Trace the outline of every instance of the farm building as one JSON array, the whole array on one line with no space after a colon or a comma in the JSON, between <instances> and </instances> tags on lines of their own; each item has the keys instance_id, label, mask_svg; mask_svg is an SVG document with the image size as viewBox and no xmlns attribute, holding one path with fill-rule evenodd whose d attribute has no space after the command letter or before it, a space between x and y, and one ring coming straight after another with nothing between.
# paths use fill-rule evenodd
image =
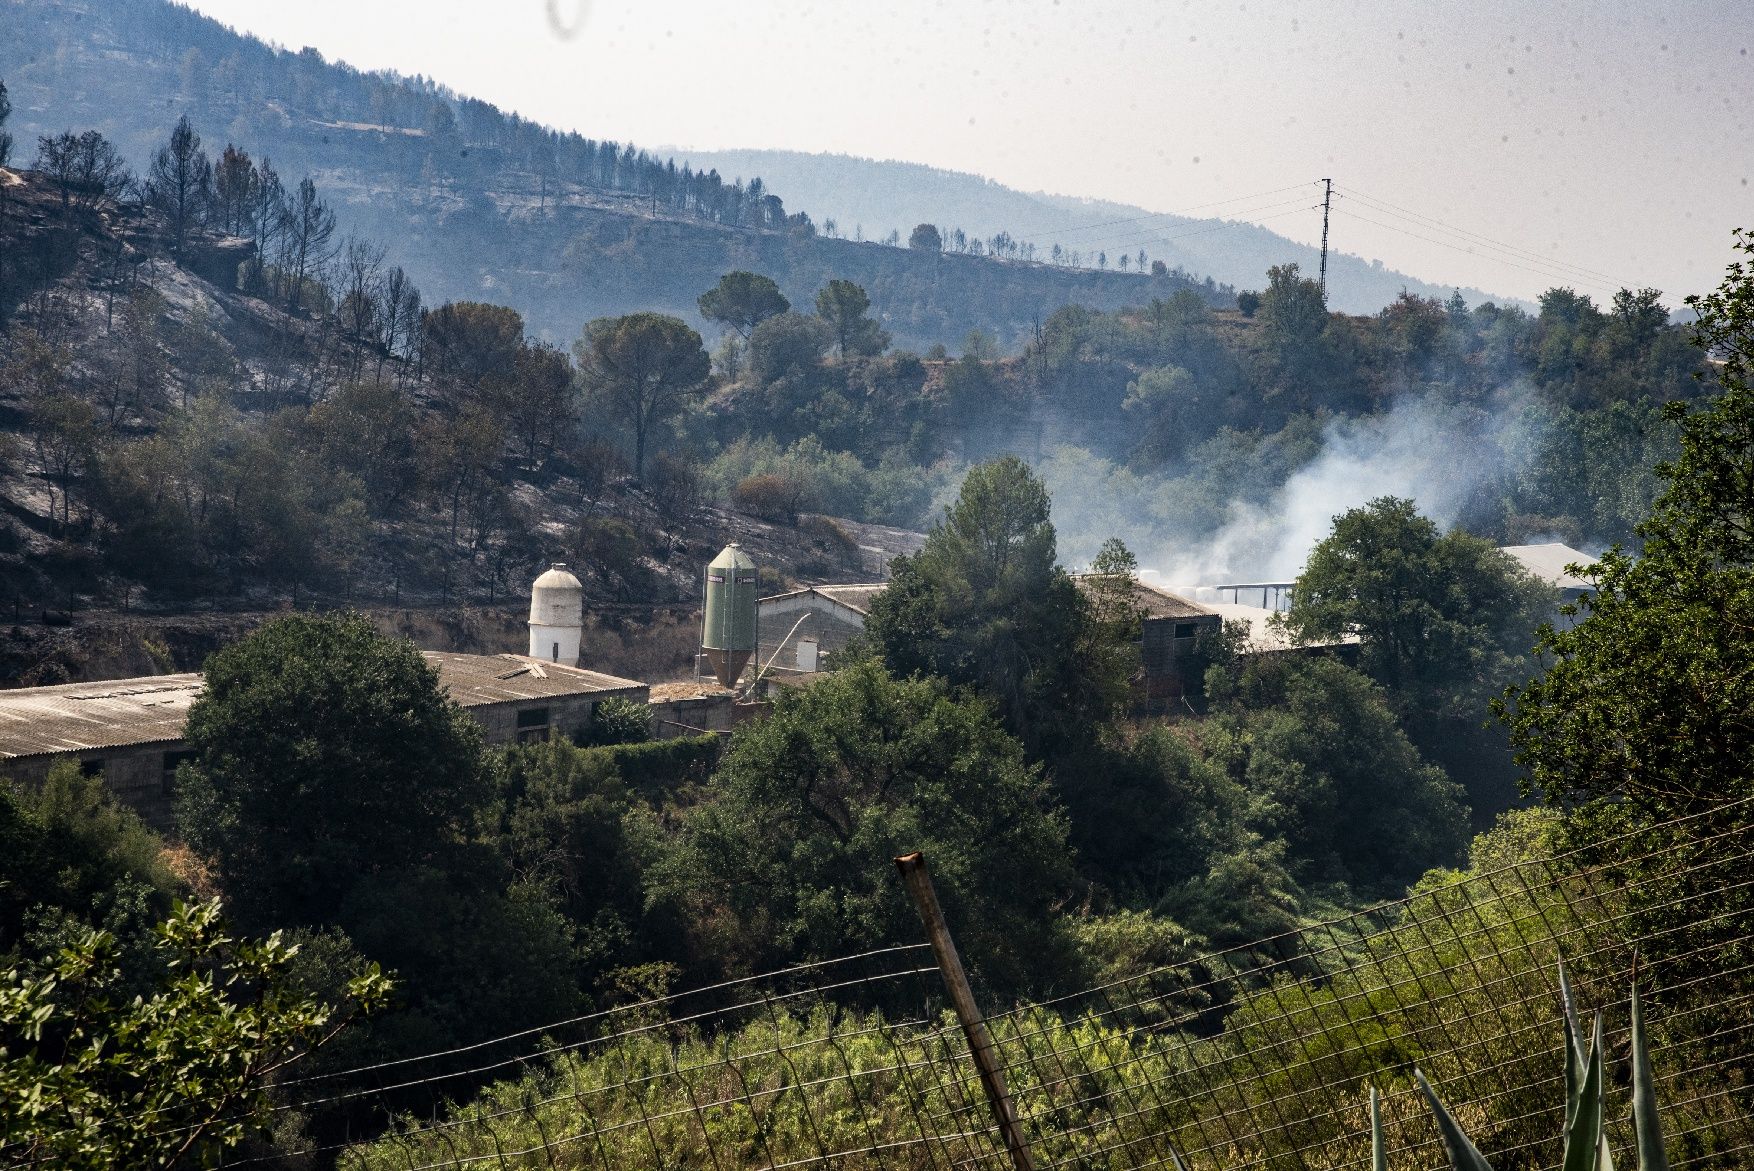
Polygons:
<instances>
[{"instance_id":1,"label":"farm building","mask_svg":"<svg viewBox=\"0 0 1754 1171\"><path fill-rule=\"evenodd\" d=\"M758 605L758 658L764 669L781 674L807 674L826 669L829 658L863 629L871 600L885 589L884 583L812 586L761 599Z\"/></svg>"},{"instance_id":2,"label":"farm building","mask_svg":"<svg viewBox=\"0 0 1754 1171\"><path fill-rule=\"evenodd\" d=\"M1204 669L1192 662L1200 634L1218 632L1223 621L1213 608L1158 587L1134 580L1131 601L1141 615L1142 678L1137 681L1135 700L1147 712L1160 712L1198 686L1199 679L1193 673ZM1082 589L1090 589L1101 581L1096 575L1074 575L1073 579Z\"/></svg>"},{"instance_id":3,"label":"farm building","mask_svg":"<svg viewBox=\"0 0 1754 1171\"><path fill-rule=\"evenodd\" d=\"M1560 605L1576 603L1582 596L1595 594L1595 582L1566 571L1568 565L1589 566L1596 558L1560 543L1501 547L1501 551L1509 555L1534 577L1550 584L1558 591ZM1566 629L1576 624L1580 616L1556 615L1553 620L1557 628Z\"/></svg>"},{"instance_id":4,"label":"farm building","mask_svg":"<svg viewBox=\"0 0 1754 1171\"><path fill-rule=\"evenodd\" d=\"M828 668L833 654L863 630L872 600L886 587L878 584L812 586L762 599L759 605L760 655L765 670L774 676L805 675ZM1134 581L1134 602L1142 614L1143 700L1147 707L1159 707L1180 697L1186 689L1182 660L1192 655L1200 632L1219 629L1221 618L1213 609L1157 587ZM1084 587L1093 579L1075 575L1074 580Z\"/></svg>"},{"instance_id":5,"label":"farm building","mask_svg":"<svg viewBox=\"0 0 1754 1171\"><path fill-rule=\"evenodd\" d=\"M0 774L25 781L40 781L57 761L74 760L89 774L102 774L115 795L151 823L162 825L169 819L169 794L176 768L189 754L182 735L189 708L203 690L200 674L186 673L0 691ZM481 724L488 742L502 744L545 739L554 734L577 736L586 728L597 703L614 695L644 703L647 685L575 667L516 655L478 655L423 651L451 696Z\"/></svg>"}]
</instances>

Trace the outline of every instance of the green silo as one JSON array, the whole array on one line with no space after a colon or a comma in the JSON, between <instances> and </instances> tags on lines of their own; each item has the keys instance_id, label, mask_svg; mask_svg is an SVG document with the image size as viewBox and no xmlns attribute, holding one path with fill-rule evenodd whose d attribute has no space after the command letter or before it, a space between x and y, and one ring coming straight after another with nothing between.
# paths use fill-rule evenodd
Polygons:
<instances>
[{"instance_id":1,"label":"green silo","mask_svg":"<svg viewBox=\"0 0 1754 1171\"><path fill-rule=\"evenodd\" d=\"M755 563L736 543L731 543L708 565L706 578L702 646L721 684L730 688L740 676L757 647L758 574Z\"/></svg>"}]
</instances>

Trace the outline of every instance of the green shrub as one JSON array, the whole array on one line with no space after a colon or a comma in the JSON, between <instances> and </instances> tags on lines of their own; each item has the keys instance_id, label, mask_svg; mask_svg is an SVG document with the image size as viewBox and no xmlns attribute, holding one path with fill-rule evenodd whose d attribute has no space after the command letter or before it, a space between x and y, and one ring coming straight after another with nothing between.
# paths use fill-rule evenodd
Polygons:
<instances>
[{"instance_id":1,"label":"green shrub","mask_svg":"<svg viewBox=\"0 0 1754 1171\"><path fill-rule=\"evenodd\" d=\"M648 799L657 799L688 784L704 782L716 768L720 752L720 738L712 734L580 749L581 763L590 769L599 760L613 766L630 792Z\"/></svg>"},{"instance_id":2,"label":"green shrub","mask_svg":"<svg viewBox=\"0 0 1754 1171\"><path fill-rule=\"evenodd\" d=\"M737 484L732 494L733 503L741 511L769 520L793 525L797 523L799 513L811 502L804 485L798 480L788 475L777 473L759 473L745 478Z\"/></svg>"},{"instance_id":3,"label":"green shrub","mask_svg":"<svg viewBox=\"0 0 1754 1171\"><path fill-rule=\"evenodd\" d=\"M639 743L650 739L651 731L649 706L617 695L596 703L587 732L587 744L594 746L622 745Z\"/></svg>"}]
</instances>

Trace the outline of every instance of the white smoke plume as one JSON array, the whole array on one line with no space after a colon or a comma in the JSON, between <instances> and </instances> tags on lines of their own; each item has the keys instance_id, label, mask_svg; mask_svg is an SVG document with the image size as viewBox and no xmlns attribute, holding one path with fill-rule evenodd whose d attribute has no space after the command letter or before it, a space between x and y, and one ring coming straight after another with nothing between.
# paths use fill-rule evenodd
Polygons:
<instances>
[{"instance_id":1,"label":"white smoke plume","mask_svg":"<svg viewBox=\"0 0 1754 1171\"><path fill-rule=\"evenodd\" d=\"M1186 480L1150 480L1109 466L1095 483L1086 457L1075 464L1083 474L1047 461L1041 470L1052 494L1063 559L1081 565L1108 536L1120 536L1136 553L1146 578L1183 591L1235 582L1290 582L1300 573L1312 547L1330 533L1335 516L1385 495L1412 499L1422 513L1447 530L1460 518L1471 496L1522 460L1539 428L1523 394L1505 390L1485 409L1408 395L1382 415L1333 421L1325 428L1320 453L1261 499L1228 498L1216 529L1195 534L1152 522L1153 494L1172 491Z\"/></svg>"},{"instance_id":2,"label":"white smoke plume","mask_svg":"<svg viewBox=\"0 0 1754 1171\"><path fill-rule=\"evenodd\" d=\"M1169 582L1204 586L1221 581L1289 581L1299 574L1313 546L1329 534L1335 516L1385 495L1409 498L1444 530L1452 526L1471 494L1501 469L1503 438L1500 414L1484 415L1419 399L1403 400L1384 415L1335 422L1326 429L1321 455L1298 471L1266 502L1232 501L1228 521L1219 532L1194 548L1165 550L1160 571Z\"/></svg>"}]
</instances>

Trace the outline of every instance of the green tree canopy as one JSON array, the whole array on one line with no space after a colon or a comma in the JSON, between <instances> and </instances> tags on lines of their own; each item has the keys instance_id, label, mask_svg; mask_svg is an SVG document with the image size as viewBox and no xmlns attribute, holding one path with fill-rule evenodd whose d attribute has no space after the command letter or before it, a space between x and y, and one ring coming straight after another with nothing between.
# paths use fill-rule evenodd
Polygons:
<instances>
[{"instance_id":1,"label":"green tree canopy","mask_svg":"<svg viewBox=\"0 0 1754 1171\"><path fill-rule=\"evenodd\" d=\"M1568 803L1611 794L1656 817L1695 811L1754 790L1754 672L1754 537L1747 519L1754 514L1754 234L1737 236L1738 258L1715 293L1688 300L1698 313L1695 342L1715 361L1716 396L1694 408L1676 404L1668 412L1680 425L1680 454L1657 470L1665 485L1650 516L1636 530L1644 545L1639 557L1612 549L1593 570L1597 591L1580 604L1585 617L1574 628L1544 633L1541 650L1551 663L1545 674L1514 693L1508 710L1519 759L1537 788L1552 801Z\"/></svg>"},{"instance_id":2,"label":"green tree canopy","mask_svg":"<svg viewBox=\"0 0 1754 1171\"><path fill-rule=\"evenodd\" d=\"M1239 671L1219 667L1208 686L1219 714L1208 743L1254 801L1253 823L1265 838L1285 840L1294 876L1305 882L1343 881L1374 895L1396 893L1431 867L1457 863L1469 837L1468 811L1460 788L1439 769L1426 763L1402 730L1382 690L1364 676L1331 659L1282 656L1257 657Z\"/></svg>"},{"instance_id":3,"label":"green tree canopy","mask_svg":"<svg viewBox=\"0 0 1754 1171\"><path fill-rule=\"evenodd\" d=\"M1312 348L1327 325L1328 313L1318 282L1301 275L1298 264L1286 264L1270 267L1268 288L1259 295L1256 310L1260 315L1262 327L1271 343L1283 351Z\"/></svg>"},{"instance_id":4,"label":"green tree canopy","mask_svg":"<svg viewBox=\"0 0 1754 1171\"><path fill-rule=\"evenodd\" d=\"M750 349L750 366L756 378L765 386L786 377L807 379L820 370L825 354L835 342L832 327L821 319L801 314L784 313L765 320L753 330Z\"/></svg>"},{"instance_id":5,"label":"green tree canopy","mask_svg":"<svg viewBox=\"0 0 1754 1171\"><path fill-rule=\"evenodd\" d=\"M919 223L911 232L908 241L908 248L921 251L940 252L943 248L942 234L937 226L930 223Z\"/></svg>"},{"instance_id":6,"label":"green tree canopy","mask_svg":"<svg viewBox=\"0 0 1754 1171\"><path fill-rule=\"evenodd\" d=\"M1335 518L1332 534L1315 547L1296 583L1286 626L1306 641L1356 635L1362 642L1360 666L1387 689L1401 707L1474 716L1487 697L1515 679L1538 624L1550 614L1557 600L1551 587L1534 579L1488 541L1455 530L1445 535L1408 500L1384 496Z\"/></svg>"},{"instance_id":7,"label":"green tree canopy","mask_svg":"<svg viewBox=\"0 0 1754 1171\"><path fill-rule=\"evenodd\" d=\"M1142 730L1114 729L1058 766L1069 781L1058 786L1067 809L1080 872L1124 905L1168 915L1212 944L1239 943L1272 936L1295 925L1300 893L1286 870L1284 842L1264 839L1251 825L1254 799L1225 766L1226 761L1206 753L1179 729L1159 725Z\"/></svg>"},{"instance_id":8,"label":"green tree canopy","mask_svg":"<svg viewBox=\"0 0 1754 1171\"><path fill-rule=\"evenodd\" d=\"M296 950L277 934L263 940L238 939L226 931L215 901L177 909L158 931L162 981L145 995L134 997L118 964L117 941L106 932L91 930L36 971L17 967L0 975L0 1142L17 1165L86 1169L207 1165L269 1122L268 1089L276 1074L331 1039L353 1013L381 1006L391 987L373 964L347 979L341 1009L301 992L290 974Z\"/></svg>"},{"instance_id":9,"label":"green tree canopy","mask_svg":"<svg viewBox=\"0 0 1754 1171\"><path fill-rule=\"evenodd\" d=\"M1044 782L981 701L956 699L936 680L897 680L869 661L834 672L818 684L780 697L770 717L740 731L715 778L716 797L689 819L686 848L666 862L657 897L686 907L702 952L741 970L761 970L789 960L824 958L919 938L918 919L892 869L895 855L924 849L962 949L990 986L1018 989L1051 970L1059 951L1051 910L1072 884L1065 825Z\"/></svg>"},{"instance_id":10,"label":"green tree canopy","mask_svg":"<svg viewBox=\"0 0 1754 1171\"><path fill-rule=\"evenodd\" d=\"M1579 604L1583 619L1570 629L1543 632L1545 674L1509 694L1501 709L1532 787L1550 803L1574 808L1563 824L1570 839L1588 846L1598 832L1641 831L1639 853L1619 873L1634 930L1646 936L1643 959L1684 965L1690 976L1686 1010L1708 1020L1751 993L1745 925L1754 913L1754 892L1700 861L1744 858L1754 831L1754 671L1754 439L1754 235L1738 231L1735 259L1717 291L1688 301L1698 314L1693 339L1714 365L1715 396L1695 405L1675 402L1667 411L1680 427L1680 455L1656 469L1664 485L1651 514L1636 529L1644 547L1638 557L1614 547L1590 571L1597 590ZM1704 1056L1723 1077L1748 1078L1748 1047L1739 1029L1714 1034Z\"/></svg>"},{"instance_id":11,"label":"green tree canopy","mask_svg":"<svg viewBox=\"0 0 1754 1171\"><path fill-rule=\"evenodd\" d=\"M1125 695L1125 676L1113 676L1114 658L1090 654L1094 624L1087 601L1056 561L1056 538L1045 488L1020 459L1008 456L971 468L959 495L917 554L895 558L890 585L874 602L865 632L895 673L935 675L989 697L1006 726L1037 754L1049 755L1088 738Z\"/></svg>"},{"instance_id":12,"label":"green tree canopy","mask_svg":"<svg viewBox=\"0 0 1754 1171\"><path fill-rule=\"evenodd\" d=\"M634 473L643 482L647 450L659 427L676 416L687 401L705 390L711 364L699 334L676 317L648 312L591 321L574 348L584 387L602 408L633 433L635 445Z\"/></svg>"},{"instance_id":13,"label":"green tree canopy","mask_svg":"<svg viewBox=\"0 0 1754 1171\"><path fill-rule=\"evenodd\" d=\"M1255 317L1259 322L1273 378L1300 409L1310 409L1328 377L1335 373L1332 348L1328 343L1330 318L1319 282L1301 275L1296 263L1270 267L1268 288L1262 292Z\"/></svg>"},{"instance_id":14,"label":"green tree canopy","mask_svg":"<svg viewBox=\"0 0 1754 1171\"><path fill-rule=\"evenodd\" d=\"M440 380L454 380L467 388L479 388L489 379L511 369L524 340L524 320L516 310L503 306L468 301L447 303L423 315L421 322L421 358L427 369Z\"/></svg>"},{"instance_id":15,"label":"green tree canopy","mask_svg":"<svg viewBox=\"0 0 1754 1171\"><path fill-rule=\"evenodd\" d=\"M703 316L733 329L747 341L758 325L770 318L788 312L791 304L783 295L774 281L767 276L745 271L734 271L723 275L715 287L700 295L698 305Z\"/></svg>"},{"instance_id":16,"label":"green tree canopy","mask_svg":"<svg viewBox=\"0 0 1754 1171\"><path fill-rule=\"evenodd\" d=\"M1386 497L1337 517L1332 535L1316 546L1297 582L1286 625L1297 637L1313 640L1355 635L1360 639L1358 666L1386 689L1388 700L1422 753L1465 787L1480 829L1517 801L1517 777L1503 730L1487 722L1490 700L1506 686L1527 678L1536 668L1530 656L1538 626L1555 614L1558 598L1551 586L1532 577L1492 543L1457 530L1444 535L1407 500Z\"/></svg>"},{"instance_id":17,"label":"green tree canopy","mask_svg":"<svg viewBox=\"0 0 1754 1171\"><path fill-rule=\"evenodd\" d=\"M870 302L865 290L850 280L837 279L829 281L817 294L816 311L833 329L837 354L843 361L850 357L879 355L889 344L889 335L880 328L878 322L867 316Z\"/></svg>"},{"instance_id":18,"label":"green tree canopy","mask_svg":"<svg viewBox=\"0 0 1754 1171\"><path fill-rule=\"evenodd\" d=\"M184 890L163 859L163 843L135 814L116 803L102 777L84 776L75 762L65 761L53 768L39 787L0 782L0 956L18 951L29 922L41 927L46 917L109 927L112 931L138 935L169 911L173 898Z\"/></svg>"},{"instance_id":19,"label":"green tree canopy","mask_svg":"<svg viewBox=\"0 0 1754 1171\"><path fill-rule=\"evenodd\" d=\"M191 846L213 860L221 884L241 916L251 923L312 924L334 922L344 897L364 876L440 860L464 833L492 790L478 725L441 690L436 672L410 642L380 636L364 616L318 617L295 615L274 620L242 641L211 656L205 666L206 690L190 711L186 736L196 756L179 774L178 821Z\"/></svg>"}]
</instances>

